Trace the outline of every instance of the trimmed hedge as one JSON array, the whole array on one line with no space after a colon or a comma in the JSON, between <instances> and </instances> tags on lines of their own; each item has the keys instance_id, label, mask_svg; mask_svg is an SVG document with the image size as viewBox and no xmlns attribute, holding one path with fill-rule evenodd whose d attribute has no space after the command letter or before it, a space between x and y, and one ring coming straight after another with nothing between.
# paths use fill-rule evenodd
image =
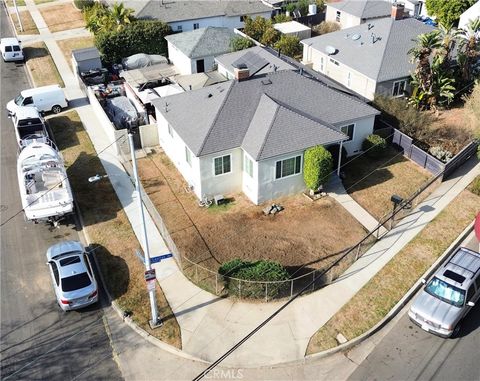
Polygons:
<instances>
[{"instance_id":1,"label":"trimmed hedge","mask_svg":"<svg viewBox=\"0 0 480 381\"><path fill-rule=\"evenodd\" d=\"M474 179L472 183L471 188L472 193L476 194L476 195L480 196L480 175Z\"/></svg>"},{"instance_id":2,"label":"trimmed hedge","mask_svg":"<svg viewBox=\"0 0 480 381\"><path fill-rule=\"evenodd\" d=\"M95 2L94 0L74 0L73 2L74 4L77 9L82 10L88 7L92 7Z\"/></svg>"},{"instance_id":3,"label":"trimmed hedge","mask_svg":"<svg viewBox=\"0 0 480 381\"><path fill-rule=\"evenodd\" d=\"M319 187L327 182L332 171L333 163L332 154L325 148L319 145L306 150L304 156L304 180L305 184L308 189L316 191Z\"/></svg>"},{"instance_id":4,"label":"trimmed hedge","mask_svg":"<svg viewBox=\"0 0 480 381\"><path fill-rule=\"evenodd\" d=\"M362 144L362 150L366 151L366 155L370 157L378 157L382 155L387 147L387 143L385 139L375 134L371 134L366 137Z\"/></svg>"},{"instance_id":5,"label":"trimmed hedge","mask_svg":"<svg viewBox=\"0 0 480 381\"><path fill-rule=\"evenodd\" d=\"M232 295L247 298L264 298L267 296L269 299L281 296L281 292L288 289L288 282L264 284L256 282L279 282L288 280L290 277L285 268L280 264L274 261L262 260L254 262L246 261L239 259L234 259L223 264L218 270L219 274L223 276L226 288L231 296ZM235 278L247 281L252 281L253 283L239 281L231 278Z\"/></svg>"}]
</instances>

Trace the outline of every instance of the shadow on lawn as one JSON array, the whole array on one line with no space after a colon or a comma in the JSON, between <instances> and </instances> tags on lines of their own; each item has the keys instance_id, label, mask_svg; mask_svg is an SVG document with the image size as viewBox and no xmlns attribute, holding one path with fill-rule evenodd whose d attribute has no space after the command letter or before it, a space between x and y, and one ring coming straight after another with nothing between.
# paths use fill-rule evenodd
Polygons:
<instances>
[{"instance_id":1,"label":"shadow on lawn","mask_svg":"<svg viewBox=\"0 0 480 381\"><path fill-rule=\"evenodd\" d=\"M28 47L28 46L23 48L23 50L25 57L26 62L30 59L45 57L49 55L49 50L45 47Z\"/></svg>"}]
</instances>

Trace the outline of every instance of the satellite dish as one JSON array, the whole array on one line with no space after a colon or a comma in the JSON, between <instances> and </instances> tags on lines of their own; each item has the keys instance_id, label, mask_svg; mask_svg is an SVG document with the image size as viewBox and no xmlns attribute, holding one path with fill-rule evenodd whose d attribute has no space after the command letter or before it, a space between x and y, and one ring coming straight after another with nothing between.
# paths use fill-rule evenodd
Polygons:
<instances>
[{"instance_id":1,"label":"satellite dish","mask_svg":"<svg viewBox=\"0 0 480 381\"><path fill-rule=\"evenodd\" d=\"M360 39L361 37L361 35L359 34L356 34L352 35L351 39L355 41Z\"/></svg>"},{"instance_id":2,"label":"satellite dish","mask_svg":"<svg viewBox=\"0 0 480 381\"><path fill-rule=\"evenodd\" d=\"M328 45L325 47L325 51L328 55L332 55L336 53L337 51L338 50L334 47L330 45Z\"/></svg>"}]
</instances>

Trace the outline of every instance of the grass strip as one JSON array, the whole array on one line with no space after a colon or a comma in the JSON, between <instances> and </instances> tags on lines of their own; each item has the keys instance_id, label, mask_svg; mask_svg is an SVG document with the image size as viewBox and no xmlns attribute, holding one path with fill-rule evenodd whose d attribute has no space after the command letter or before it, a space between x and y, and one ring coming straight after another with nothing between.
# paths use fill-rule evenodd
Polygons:
<instances>
[{"instance_id":1,"label":"grass strip","mask_svg":"<svg viewBox=\"0 0 480 381\"><path fill-rule=\"evenodd\" d=\"M17 34L22 35L28 35L39 34L37 27L29 11L27 10L23 10L19 12L21 22L22 22L23 31L20 30L20 26L16 12L11 13L12 18Z\"/></svg>"},{"instance_id":2,"label":"grass strip","mask_svg":"<svg viewBox=\"0 0 480 381\"><path fill-rule=\"evenodd\" d=\"M470 191L471 186L462 192L378 273L345 305L322 327L311 337L306 353L311 354L326 350L337 346L336 336L341 333L349 340L359 336L369 330L383 318L448 247L476 216L480 202L480 197Z\"/></svg>"},{"instance_id":3,"label":"grass strip","mask_svg":"<svg viewBox=\"0 0 480 381\"><path fill-rule=\"evenodd\" d=\"M54 117L48 120L64 159L69 179L84 222L84 227L91 241L91 246L97 248L95 254L108 289L112 297L124 311L131 312L132 319L141 327L155 337L177 348L181 348L180 328L161 289L157 286L157 299L159 315L164 319L164 325L160 328L152 331L147 323L150 318L150 305L144 277L144 266L135 255L135 250L141 247L135 235L111 184L107 179L94 184L88 183L88 177L98 173L103 175L104 169L84 128L76 111L71 111L59 116Z\"/></svg>"},{"instance_id":4,"label":"grass strip","mask_svg":"<svg viewBox=\"0 0 480 381\"><path fill-rule=\"evenodd\" d=\"M36 87L55 84L58 84L62 87L64 87L64 83L47 47L44 42L39 42L24 47L24 52L26 60L26 64L30 70L34 83Z\"/></svg>"},{"instance_id":5,"label":"grass strip","mask_svg":"<svg viewBox=\"0 0 480 381\"><path fill-rule=\"evenodd\" d=\"M72 59L72 50L80 49L84 48L93 47L94 45L93 36L89 36L87 37L79 37L61 40L57 41L57 43L63 54L67 62L71 65Z\"/></svg>"}]
</instances>

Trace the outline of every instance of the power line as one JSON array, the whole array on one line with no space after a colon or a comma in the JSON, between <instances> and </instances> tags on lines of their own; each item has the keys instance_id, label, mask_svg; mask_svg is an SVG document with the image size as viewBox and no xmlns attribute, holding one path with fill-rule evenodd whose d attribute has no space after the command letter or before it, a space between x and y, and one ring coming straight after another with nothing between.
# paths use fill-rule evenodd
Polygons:
<instances>
[{"instance_id":1,"label":"power line","mask_svg":"<svg viewBox=\"0 0 480 381\"><path fill-rule=\"evenodd\" d=\"M21 209L15 213L6 220L0 224L0 227L2 227L8 223L21 213L27 208L34 204L39 200L50 192L52 191L58 186L62 184L64 180L68 179L68 176L66 176L63 178L58 182L44 193L29 203L26 207ZM126 139L125 135L121 135L114 141L105 147L99 152L95 155L93 157L97 157L110 147L117 142L122 138ZM94 158L90 158L91 161Z\"/></svg>"}]
</instances>

